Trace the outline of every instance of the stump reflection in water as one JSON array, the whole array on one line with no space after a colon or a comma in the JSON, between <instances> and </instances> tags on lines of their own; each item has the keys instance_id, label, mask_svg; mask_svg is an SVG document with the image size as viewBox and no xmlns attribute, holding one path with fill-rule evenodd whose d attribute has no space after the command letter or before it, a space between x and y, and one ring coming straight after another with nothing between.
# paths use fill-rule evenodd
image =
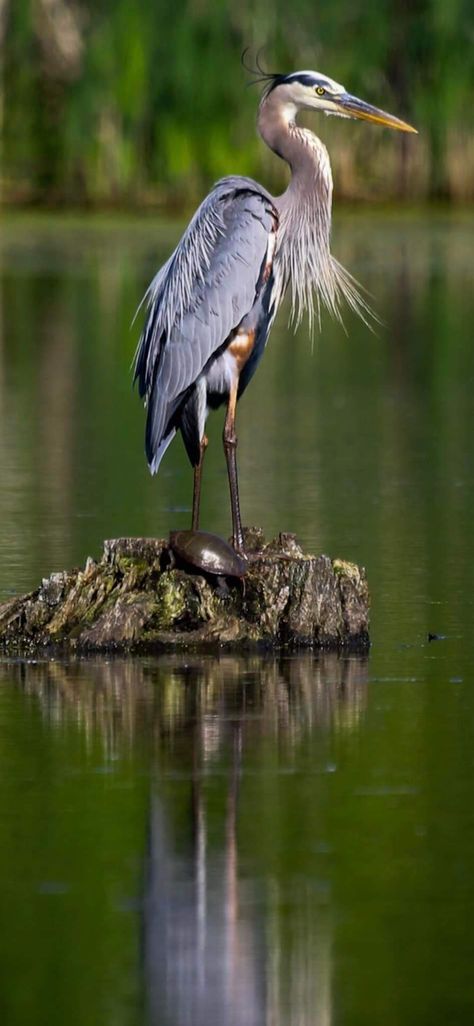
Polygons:
<instances>
[{"instance_id":1,"label":"stump reflection in water","mask_svg":"<svg viewBox=\"0 0 474 1026\"><path fill-rule=\"evenodd\" d=\"M145 999L151 1023L174 1022L187 1026L213 1023L258 1026L265 1022L326 1026L331 1020L331 916L326 888L318 878L294 877L290 885L293 914L298 918L298 930L288 929L285 908L289 895L277 872L261 864L259 854L240 841L239 811L248 803L248 790L262 787L260 753L267 751L266 761L275 775L296 773L306 740L316 733L356 732L366 701L367 661L363 658L328 655L317 658L308 654L296 658L250 657L165 657L154 662L132 661L15 664L14 673L25 692L39 702L45 719L61 728L74 721L93 745L101 736L106 758L112 760L134 750L145 751L151 770L143 872L143 893L139 905ZM321 763L313 762L315 776L332 771L324 762L327 752L323 742Z\"/></svg>"},{"instance_id":2,"label":"stump reflection in water","mask_svg":"<svg viewBox=\"0 0 474 1026\"><path fill-rule=\"evenodd\" d=\"M199 733L204 759L208 759L225 735L229 717L245 720L245 734L280 737L291 746L305 731L310 732L314 727L348 729L356 725L365 705L368 661L366 656L305 653L281 658L271 655L230 656L166 655L153 660L129 659L20 662L9 664L10 672L27 693L39 699L44 716L51 721L62 722L72 719L88 733L99 730L109 753L137 738L142 742L146 739L162 752L170 748L171 738L175 752L177 736L191 731Z\"/></svg>"}]
</instances>

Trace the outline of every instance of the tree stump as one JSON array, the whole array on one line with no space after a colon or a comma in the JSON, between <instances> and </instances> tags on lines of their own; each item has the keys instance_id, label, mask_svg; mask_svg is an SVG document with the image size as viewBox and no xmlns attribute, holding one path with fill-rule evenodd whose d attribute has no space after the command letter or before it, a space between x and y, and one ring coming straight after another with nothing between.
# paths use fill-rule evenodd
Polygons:
<instances>
[{"instance_id":1,"label":"tree stump","mask_svg":"<svg viewBox=\"0 0 474 1026\"><path fill-rule=\"evenodd\" d=\"M252 647L365 651L369 647L368 622L369 598L365 570L345 560L304 554L294 536L286 533L266 545L261 530L253 528L245 531L246 550L249 555L249 568L243 580L227 578L225 588L211 576L169 566L169 543L163 539L123 538L106 541L100 562L88 557L84 569L52 573L36 591L0 604L0 650L5 654L34 655L49 649L70 653L129 651L140 653L167 650L210 651L224 647L237 650Z\"/></svg>"}]
</instances>

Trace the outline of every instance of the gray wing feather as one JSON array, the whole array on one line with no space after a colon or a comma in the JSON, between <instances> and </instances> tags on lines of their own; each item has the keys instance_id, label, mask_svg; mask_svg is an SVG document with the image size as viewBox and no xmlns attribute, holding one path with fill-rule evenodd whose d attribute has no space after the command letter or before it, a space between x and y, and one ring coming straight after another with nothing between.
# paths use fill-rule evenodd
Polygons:
<instances>
[{"instance_id":1,"label":"gray wing feather","mask_svg":"<svg viewBox=\"0 0 474 1026\"><path fill-rule=\"evenodd\" d=\"M271 196L251 179L233 177L220 180L198 209L175 251L153 280L147 292L148 315L140 340L135 363L135 377L139 382L140 395L146 397L148 405L147 454L150 462L168 428L182 396L197 379L212 356L223 344L253 305L270 234L273 229L277 215Z\"/></svg>"}]
</instances>

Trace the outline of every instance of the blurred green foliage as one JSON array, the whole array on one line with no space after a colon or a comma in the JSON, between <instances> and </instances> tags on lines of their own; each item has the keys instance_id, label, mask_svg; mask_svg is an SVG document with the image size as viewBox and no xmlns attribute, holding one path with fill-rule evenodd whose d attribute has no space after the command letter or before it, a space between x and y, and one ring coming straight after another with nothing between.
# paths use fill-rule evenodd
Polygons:
<instances>
[{"instance_id":1,"label":"blurred green foliage","mask_svg":"<svg viewBox=\"0 0 474 1026\"><path fill-rule=\"evenodd\" d=\"M471 97L474 85L474 9L470 0L383 0L374 5L338 0L294 0L291 6L281 0L256 0L230 4L217 0L77 0L0 0L0 29L2 49L2 189L4 202L128 205L195 203L214 178L231 172L262 176L271 187L279 189L285 179L278 161L264 150L253 129L258 88L246 88L249 77L240 64L240 52L249 45L251 61L264 43L263 63L282 71L308 67L323 70L366 99L413 121L421 131L419 137L404 137L369 126L328 119L320 129L331 150L339 196L388 199L393 197L471 199L474 193L471 171L474 147Z\"/></svg>"}]
</instances>

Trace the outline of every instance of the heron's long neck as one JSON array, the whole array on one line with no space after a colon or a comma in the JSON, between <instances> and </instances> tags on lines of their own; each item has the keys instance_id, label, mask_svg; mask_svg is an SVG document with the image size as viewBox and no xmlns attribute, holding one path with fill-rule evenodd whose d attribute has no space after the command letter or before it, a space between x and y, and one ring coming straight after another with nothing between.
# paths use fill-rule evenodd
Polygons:
<instances>
[{"instance_id":1,"label":"heron's long neck","mask_svg":"<svg viewBox=\"0 0 474 1026\"><path fill-rule=\"evenodd\" d=\"M275 101L271 93L261 104L258 120L258 129L264 141L275 153L287 162L291 170L291 180L286 190L276 201L281 220L278 242L277 258L284 288L291 282L293 294L293 304L298 320L305 308L312 316L315 292L317 303L321 299L334 313L337 306L336 264L330 253L331 204L332 200L332 176L328 153L324 145L314 134L295 124L296 108L291 105L285 106Z\"/></svg>"},{"instance_id":2,"label":"heron's long neck","mask_svg":"<svg viewBox=\"0 0 474 1026\"><path fill-rule=\"evenodd\" d=\"M300 127L295 122L296 108L293 104L284 105L274 100L272 92L261 104L258 117L258 129L264 141L276 154L287 162L292 172L291 182L285 194L287 202L310 202L314 205L323 205L328 208L330 213L332 189L332 178L328 152L318 137L308 130Z\"/></svg>"}]
</instances>

